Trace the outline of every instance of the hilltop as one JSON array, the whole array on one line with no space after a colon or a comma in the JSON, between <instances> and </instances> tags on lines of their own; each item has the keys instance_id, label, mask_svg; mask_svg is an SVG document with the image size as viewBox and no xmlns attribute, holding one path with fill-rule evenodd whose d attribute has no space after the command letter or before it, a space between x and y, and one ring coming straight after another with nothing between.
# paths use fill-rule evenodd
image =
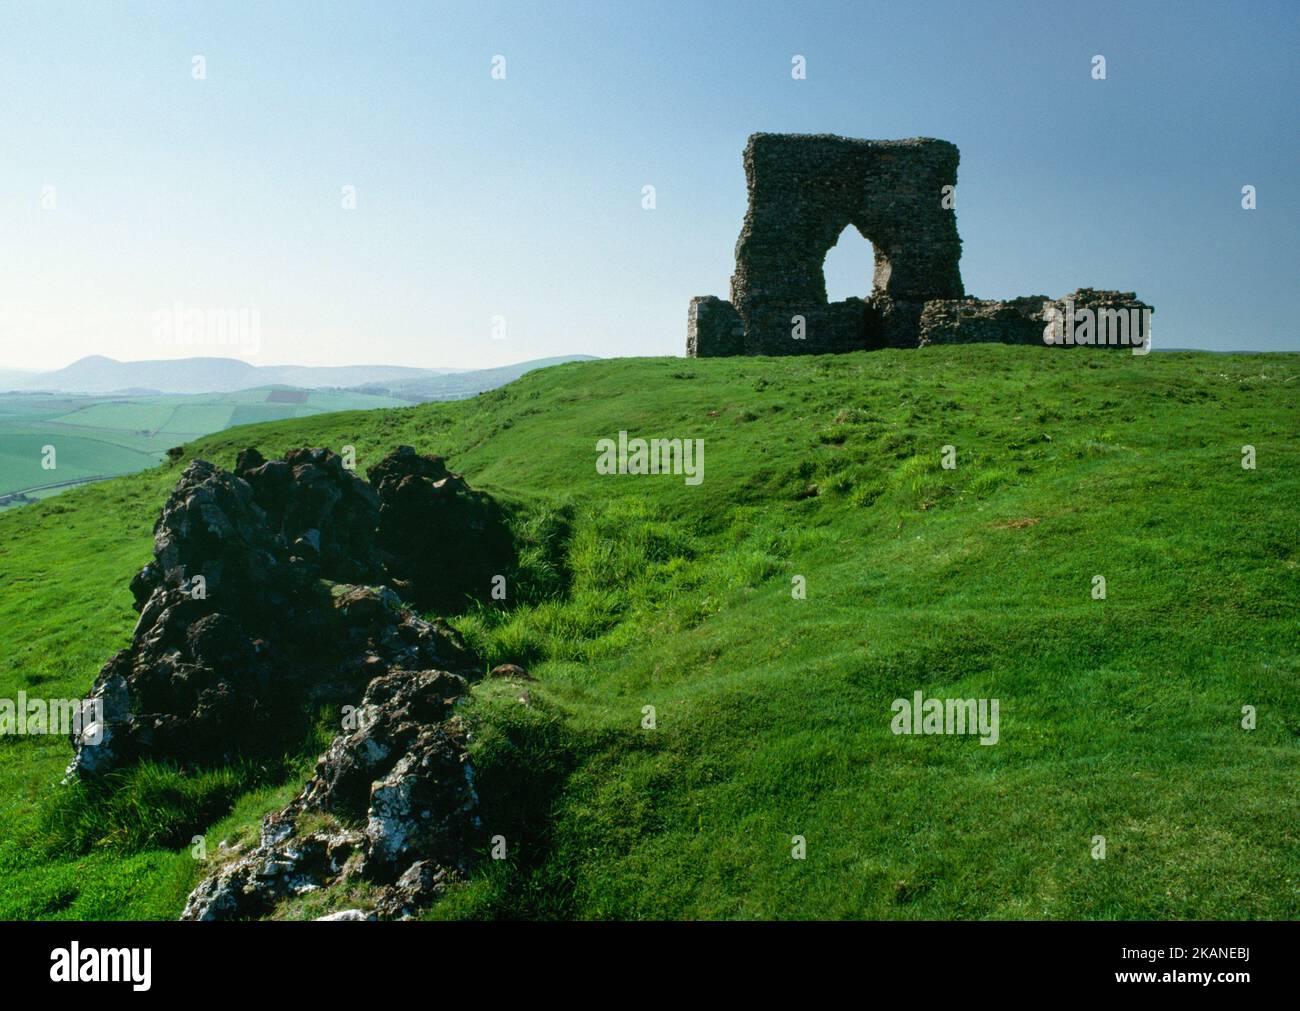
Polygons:
<instances>
[{"instance_id":1,"label":"hilltop","mask_svg":"<svg viewBox=\"0 0 1300 1011\"><path fill-rule=\"evenodd\" d=\"M499 387L537 369L578 361L594 361L593 356L571 355L531 360L506 366L434 375L403 377L387 381L374 381L352 387L352 392L391 397L413 402L462 399Z\"/></svg>"},{"instance_id":2,"label":"hilltop","mask_svg":"<svg viewBox=\"0 0 1300 1011\"><path fill-rule=\"evenodd\" d=\"M507 860L489 862L429 912L438 917L1292 918L1299 914L1300 720L1296 502L1300 500L1300 355L1121 354L988 345L796 358L628 359L556 365L469 400L284 420L222 431L187 446L187 455L231 468L239 450L354 445L362 469L402 443L437 454L504 505L522 552L506 603L451 615L451 623L490 663L521 663L537 678L522 703L517 686L483 681L464 707L486 822L510 842ZM158 765L133 772L112 798L57 784L72 751L62 738L0 738L0 918L176 917L223 843L255 837L260 816L292 798L321 747L319 736L277 764L185 776ZM0 515L0 616L9 646L0 662L0 696L79 697L135 624L128 581L150 555L152 523L181 469L164 465ZM891 734L892 701L923 695L1000 700L1000 740ZM597 440L630 436L704 439L704 480L596 473ZM277 916L307 917L367 901L365 895L320 893L284 903ZM1242 469L1242 446L1254 446L1256 469ZM806 860L791 859L794 836L804 839ZM1255 729L1243 729L1243 705L1256 710ZM941 467L945 446L955 450L956 470Z\"/></svg>"}]
</instances>

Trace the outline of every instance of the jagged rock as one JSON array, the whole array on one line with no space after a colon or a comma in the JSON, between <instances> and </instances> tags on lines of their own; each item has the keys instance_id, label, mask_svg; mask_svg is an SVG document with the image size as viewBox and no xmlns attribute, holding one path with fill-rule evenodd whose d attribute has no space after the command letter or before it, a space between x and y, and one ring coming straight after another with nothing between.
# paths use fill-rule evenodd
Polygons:
<instances>
[{"instance_id":1,"label":"jagged rock","mask_svg":"<svg viewBox=\"0 0 1300 1011\"><path fill-rule=\"evenodd\" d=\"M337 584L331 590L335 624L328 646L334 657L334 674L330 677L318 677L313 682L309 698L315 702L353 703L376 677L394 670L446 669L468 671L477 667L477 661L459 634L441 619L424 620L407 608L393 591L386 587L362 587Z\"/></svg>"},{"instance_id":2,"label":"jagged rock","mask_svg":"<svg viewBox=\"0 0 1300 1011\"><path fill-rule=\"evenodd\" d=\"M325 448L290 450L282 460L265 461L255 449L246 450L237 458L236 473L252 487L258 505L265 511L270 527L282 543L289 546L294 555L317 564L323 577L344 582L374 582L382 579L381 563L373 535L379 520L379 500L372 487L343 466L342 458Z\"/></svg>"},{"instance_id":3,"label":"jagged rock","mask_svg":"<svg viewBox=\"0 0 1300 1011\"><path fill-rule=\"evenodd\" d=\"M482 835L466 728L451 709L483 667L443 619L426 620L411 612L393 586L423 603L456 604L490 589L490 577L511 565L511 539L495 502L446 470L443 460L403 447L370 470L377 492L325 450L295 450L270 462L253 448L240 453L234 474L197 459L182 473L155 526L154 558L130 583L139 617L130 644L106 663L85 701L96 717L75 738L69 776L97 776L147 757L198 767L260 754L281 754L306 727L306 716L323 702L357 706L293 803L264 818L258 843L250 850L218 847L223 863L190 894L182 918L192 921L266 916L280 901L356 877L375 885L375 917L410 917L471 867ZM496 675L529 679L524 669L506 665Z\"/></svg>"},{"instance_id":4,"label":"jagged rock","mask_svg":"<svg viewBox=\"0 0 1300 1011\"><path fill-rule=\"evenodd\" d=\"M460 475L449 472L442 457L418 454L411 446L401 446L366 472L380 499L378 543L390 582L415 603L445 613L461 611L469 598L487 599L492 587L492 577L507 572L513 561L512 540L497 503L484 493L471 489Z\"/></svg>"},{"instance_id":5,"label":"jagged rock","mask_svg":"<svg viewBox=\"0 0 1300 1011\"><path fill-rule=\"evenodd\" d=\"M324 579L350 573L379 573L379 553L374 543L379 501L366 483L344 469L337 455L320 450L290 452L283 461L265 461L252 449L239 457L248 480L197 459L185 469L155 525L154 559L131 582L139 616L130 647L116 654L101 671L82 707L89 715L102 705L103 719L74 737L69 776L99 775L148 756L193 766L282 750L288 737L302 731L303 707L324 702L355 703L373 677L393 670L468 669L478 665L458 635L444 621L418 618L387 586L328 585Z\"/></svg>"},{"instance_id":6,"label":"jagged rock","mask_svg":"<svg viewBox=\"0 0 1300 1011\"><path fill-rule=\"evenodd\" d=\"M230 919L262 916L284 899L354 878L376 883L375 915L381 918L405 918L432 900L469 869L482 834L467 747L469 737L459 718L448 712L469 687L464 679L447 671L398 672L373 680L356 715L357 726L338 736L317 762L314 775L293 802L264 819L258 846L209 875L191 894L181 919ZM304 820L322 812L359 827L301 833Z\"/></svg>"},{"instance_id":7,"label":"jagged rock","mask_svg":"<svg viewBox=\"0 0 1300 1011\"><path fill-rule=\"evenodd\" d=\"M366 832L368 847L368 866L379 877L417 857L432 858L442 865L464 870L470 865L480 824L477 815L478 800L473 783L473 771L468 761L465 734L456 717L442 725L423 730L387 776L372 785Z\"/></svg>"},{"instance_id":8,"label":"jagged rock","mask_svg":"<svg viewBox=\"0 0 1300 1011\"><path fill-rule=\"evenodd\" d=\"M256 918L268 914L277 902L319 889L324 881L337 878L346 871L365 839L355 831L318 831L299 837L293 834L293 824L279 823L288 832L269 835L264 828L262 843L251 852L228 863L201 883L189 896L181 920L202 921Z\"/></svg>"},{"instance_id":9,"label":"jagged rock","mask_svg":"<svg viewBox=\"0 0 1300 1011\"><path fill-rule=\"evenodd\" d=\"M380 890L376 903L376 916L385 919L408 919L444 893L448 885L459 879L455 871L427 860L421 860L411 865L394 884Z\"/></svg>"},{"instance_id":10,"label":"jagged rock","mask_svg":"<svg viewBox=\"0 0 1300 1011\"><path fill-rule=\"evenodd\" d=\"M299 805L302 810L322 811L363 820L369 808L372 782L385 776L411 748L422 730L447 718L455 701L468 689L465 679L449 672L432 670L415 673L397 672L374 679L366 690L362 703L352 718L356 728L337 736L317 762L315 772L300 796Z\"/></svg>"}]
</instances>

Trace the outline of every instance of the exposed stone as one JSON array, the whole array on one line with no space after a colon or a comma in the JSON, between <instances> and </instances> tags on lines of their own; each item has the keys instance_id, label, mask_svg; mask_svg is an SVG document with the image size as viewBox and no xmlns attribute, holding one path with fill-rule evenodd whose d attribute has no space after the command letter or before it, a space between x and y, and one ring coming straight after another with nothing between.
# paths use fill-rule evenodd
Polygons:
<instances>
[{"instance_id":1,"label":"exposed stone","mask_svg":"<svg viewBox=\"0 0 1300 1011\"><path fill-rule=\"evenodd\" d=\"M477 799L467 753L465 731L454 718L445 724L423 730L386 777L372 784L366 830L370 869L376 877L388 877L416 857L435 859L439 865L465 871L470 864L478 830Z\"/></svg>"},{"instance_id":2,"label":"exposed stone","mask_svg":"<svg viewBox=\"0 0 1300 1011\"><path fill-rule=\"evenodd\" d=\"M494 576L504 574L513 564L512 540L499 508L487 494L471 489L462 476L450 472L440 456L420 455L410 446L401 446L367 471L371 482L378 494L380 506L377 540L390 583L414 603L445 613L460 611L471 598L488 599Z\"/></svg>"},{"instance_id":3,"label":"exposed stone","mask_svg":"<svg viewBox=\"0 0 1300 1011\"><path fill-rule=\"evenodd\" d=\"M371 915L384 919L408 917L434 899L471 867L482 833L468 752L468 735L459 717L447 715L469 686L463 678L446 671L396 672L378 678L369 685L357 714L358 728L339 735L317 762L315 774L292 803L264 819L258 846L221 866L190 894L182 920L240 919L267 915L279 901L335 884L364 880L378 885ZM306 820L325 812L339 824L337 829L304 831Z\"/></svg>"},{"instance_id":4,"label":"exposed stone","mask_svg":"<svg viewBox=\"0 0 1300 1011\"><path fill-rule=\"evenodd\" d=\"M687 356L806 354L972 342L1040 343L1052 307L1066 304L1039 296L989 302L965 297L959 267L961 246L952 199L959 157L957 148L946 141L922 138L893 141L847 139L829 135L757 134L750 136L744 155L749 204L737 245L730 302L706 295L691 300L687 328ZM828 303L823 274L825 255L849 225L872 243L876 255L870 296ZM1079 301L1100 301L1109 309L1149 309L1131 293L1075 291Z\"/></svg>"},{"instance_id":5,"label":"exposed stone","mask_svg":"<svg viewBox=\"0 0 1300 1011\"><path fill-rule=\"evenodd\" d=\"M373 488L343 465L342 458L326 448L290 450L282 460L265 461L255 449L246 450L237 458L236 473L251 485L258 505L266 512L270 528L293 554L316 563L323 577L344 582L377 582L383 578L374 532L379 520L379 500Z\"/></svg>"},{"instance_id":6,"label":"exposed stone","mask_svg":"<svg viewBox=\"0 0 1300 1011\"><path fill-rule=\"evenodd\" d=\"M334 922L373 921L378 918L372 913L367 913L358 909L348 909L339 911L316 918L317 922Z\"/></svg>"},{"instance_id":7,"label":"exposed stone","mask_svg":"<svg viewBox=\"0 0 1300 1011\"><path fill-rule=\"evenodd\" d=\"M139 617L130 645L106 663L84 704L102 702L103 718L76 737L69 776L98 776L146 757L199 767L257 754L282 754L307 713L327 702L346 705L344 728L317 762L313 776L290 804L264 818L258 843L250 849L218 846L219 866L188 896L183 920L256 918L271 913L279 902L354 879L372 884L374 910L346 910L328 920L411 917L469 870L480 847L482 830L465 725L451 710L483 667L444 620L416 616L390 585L357 585L352 579L391 583L422 602L455 601L490 590L490 574L505 571L514 556L508 530L493 500L448 471L443 460L403 447L369 470L375 488L355 476L328 450L296 450L270 462L253 448L240 453L235 474L196 460L184 471L155 525L154 559L131 582ZM503 664L496 676L531 680L522 668Z\"/></svg>"},{"instance_id":8,"label":"exposed stone","mask_svg":"<svg viewBox=\"0 0 1300 1011\"><path fill-rule=\"evenodd\" d=\"M264 831L262 844L247 854L227 863L216 873L203 880L188 898L180 919L203 921L257 918L269 914L277 902L318 890L324 881L336 879L343 873L365 841L359 832L345 830L313 832L300 837L294 835L290 824L288 833L269 839Z\"/></svg>"},{"instance_id":9,"label":"exposed stone","mask_svg":"<svg viewBox=\"0 0 1300 1011\"><path fill-rule=\"evenodd\" d=\"M300 809L328 812L359 820L366 817L373 782L385 776L412 747L422 731L447 719L454 702L466 691L466 679L442 670L416 673L396 672L372 680L354 717L355 728L337 737L317 762L315 772L297 802Z\"/></svg>"},{"instance_id":10,"label":"exposed stone","mask_svg":"<svg viewBox=\"0 0 1300 1011\"><path fill-rule=\"evenodd\" d=\"M407 608L392 589L325 582L346 573L382 573L374 540L379 511L373 490L342 468L336 455L316 450L291 452L283 461L263 461L254 450L240 455L250 481L199 460L185 469L155 525L154 559L130 584L140 614L130 644L103 667L82 708L89 714L102 702L104 720L75 735L69 775L99 775L148 756L187 765L224 763L242 755L278 754L301 723L304 705L355 702L372 679L393 669L475 669L478 664L457 634L441 620L426 621ZM338 529L352 523L370 523L359 532Z\"/></svg>"},{"instance_id":11,"label":"exposed stone","mask_svg":"<svg viewBox=\"0 0 1300 1011\"><path fill-rule=\"evenodd\" d=\"M430 861L421 860L411 865L394 884L380 890L375 907L376 917L384 919L405 919L410 918L443 894L448 886L460 878L455 871Z\"/></svg>"}]
</instances>

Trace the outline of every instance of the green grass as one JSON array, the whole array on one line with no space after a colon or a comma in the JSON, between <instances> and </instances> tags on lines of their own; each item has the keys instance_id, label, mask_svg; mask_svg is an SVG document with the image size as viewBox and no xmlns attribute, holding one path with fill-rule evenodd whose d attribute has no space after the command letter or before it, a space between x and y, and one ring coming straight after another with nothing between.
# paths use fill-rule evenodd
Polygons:
<instances>
[{"instance_id":1,"label":"green grass","mask_svg":"<svg viewBox=\"0 0 1300 1011\"><path fill-rule=\"evenodd\" d=\"M400 442L438 453L508 505L523 549L506 606L480 606L455 622L492 662L524 662L539 679L526 706L507 683L480 684L469 706L486 827L510 845L429 914L438 917L1293 918L1300 914L1300 634L1295 617L1300 596L1300 357L1090 353L987 346L790 359L616 360L551 367L470 401L283 421L209 435L189 450L227 467L246 444L274 454L299 445L356 446L361 469ZM204 870L183 840L198 827L210 854L221 840L253 838L259 817L294 795L312 749L266 772L142 770L117 801L71 795L57 784L70 750L60 738L0 738L0 917L173 917ZM0 515L0 695L78 696L133 626L126 581L149 556L151 524L178 471L163 466ZM892 735L890 703L919 689L927 696L1000 699L1000 741ZM597 475L595 441L618 434L705 439L705 479ZM280 915L316 915L357 895L322 893ZM1258 469L1241 469L1242 445L1256 446ZM1242 706L1257 707L1257 729L1241 729ZM1106 576L1107 600L1091 599L1093 575ZM957 469L939 465L943 446L957 447ZM1106 860L1090 858L1095 834L1107 838ZM794 835L806 838L807 860L790 858ZM792 577L806 578L807 599L791 597ZM655 707L656 729L641 729L644 706Z\"/></svg>"}]
</instances>

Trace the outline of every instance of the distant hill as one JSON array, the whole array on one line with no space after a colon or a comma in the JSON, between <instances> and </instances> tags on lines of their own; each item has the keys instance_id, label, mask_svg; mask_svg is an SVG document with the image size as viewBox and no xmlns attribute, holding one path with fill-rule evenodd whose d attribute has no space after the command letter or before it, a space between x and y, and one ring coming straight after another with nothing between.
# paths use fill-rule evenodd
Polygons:
<instances>
[{"instance_id":1,"label":"distant hill","mask_svg":"<svg viewBox=\"0 0 1300 1011\"><path fill-rule=\"evenodd\" d=\"M463 399L505 385L536 369L572 362L597 360L592 356L573 355L538 359L500 367L439 375L425 375L388 381L374 381L348 388L353 392L392 397L413 402L422 402Z\"/></svg>"},{"instance_id":2,"label":"distant hill","mask_svg":"<svg viewBox=\"0 0 1300 1011\"><path fill-rule=\"evenodd\" d=\"M257 366L235 358L212 357L124 362L98 355L83 358L62 369L39 373L23 373L12 370L0 370L0 389L98 394L145 390L171 394L220 393L281 384L307 388L347 388L363 384L392 382L423 377L435 377L459 371L448 369L426 369L378 365L329 367L281 366Z\"/></svg>"}]
</instances>

